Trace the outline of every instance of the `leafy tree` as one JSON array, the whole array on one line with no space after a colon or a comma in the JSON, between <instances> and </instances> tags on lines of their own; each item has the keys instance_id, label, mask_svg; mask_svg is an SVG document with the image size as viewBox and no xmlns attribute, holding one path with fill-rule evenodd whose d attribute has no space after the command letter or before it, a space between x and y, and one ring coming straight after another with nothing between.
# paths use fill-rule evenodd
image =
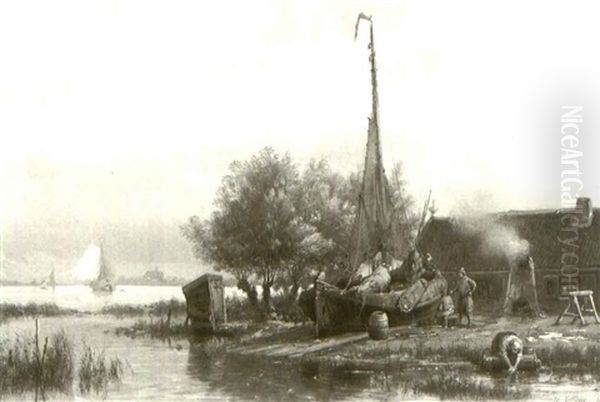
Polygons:
<instances>
[{"instance_id":1,"label":"leafy tree","mask_svg":"<svg viewBox=\"0 0 600 402\"><path fill-rule=\"evenodd\" d=\"M246 293L250 304L257 305L257 294L256 287L251 283L251 279L254 273L250 266L244 263L242 256L235 253L239 252L239 248L233 247L228 247L228 243L217 247L217 241L213 235L211 224L211 220L201 221L196 215L189 218L187 223L180 228L184 237L191 241L193 248L193 252L196 258L203 259L214 262L217 270L223 270L232 274L237 279L237 287Z\"/></svg>"},{"instance_id":2,"label":"leafy tree","mask_svg":"<svg viewBox=\"0 0 600 402\"><path fill-rule=\"evenodd\" d=\"M352 197L351 183L347 179L331 170L326 160L311 160L304 171L300 182L301 196L299 203L299 214L303 222L314 227L323 238L331 242L331 246L328 252L320 257L319 261L322 267L334 265L338 265L343 261L347 261L350 250L350 238L356 207L356 197Z\"/></svg>"},{"instance_id":3,"label":"leafy tree","mask_svg":"<svg viewBox=\"0 0 600 402\"><path fill-rule=\"evenodd\" d=\"M294 256L289 262L285 271L278 284L283 289L288 291L290 301L295 301L300 286L307 286L321 272L341 265L347 260L351 225L354 218L354 206L347 200L348 184L344 177L332 171L324 159L317 160L313 159L307 165L302 173L297 188L295 202L298 219L302 222L302 228Z\"/></svg>"},{"instance_id":4,"label":"leafy tree","mask_svg":"<svg viewBox=\"0 0 600 402\"><path fill-rule=\"evenodd\" d=\"M183 235L192 242L195 255L215 264L216 269L228 272L236 277L239 286L248 296L251 303L257 303L257 293L253 283L260 282L263 290L263 303L270 305L271 288L275 285L285 290L294 302L300 287L306 285L321 272L346 266L352 248L351 239L362 175L358 172L344 177L332 171L325 160L310 160L300 176L289 155L280 156L270 148L265 148L246 162L233 162L218 191L215 202L216 209L207 221L192 216L182 228ZM399 248L408 251L418 218L412 212L413 200L406 194L401 164L396 164L392 172L390 186L395 212L397 231L400 235Z\"/></svg>"},{"instance_id":5,"label":"leafy tree","mask_svg":"<svg viewBox=\"0 0 600 402\"><path fill-rule=\"evenodd\" d=\"M269 306L271 301L271 288L289 260L293 258L298 240L301 236L302 224L296 217L296 209L294 205L294 192L298 182L298 172L289 155L278 156L271 148L265 148L247 162L233 162L230 167L230 174L224 177L215 201L216 210L207 222L202 223L196 218L192 218L182 232L194 243L196 252L216 264L216 268L232 273L238 280L239 286L251 297L252 287L248 286L250 277L254 276L261 282L263 293L263 302Z\"/></svg>"},{"instance_id":6,"label":"leafy tree","mask_svg":"<svg viewBox=\"0 0 600 402\"><path fill-rule=\"evenodd\" d=\"M395 231L397 238L396 258L400 258L406 256L412 247L415 239L416 232L419 222L419 217L414 211L414 199L406 192L406 182L403 178L403 166L401 161L394 164L389 182L392 201L394 208L395 224Z\"/></svg>"}]
</instances>

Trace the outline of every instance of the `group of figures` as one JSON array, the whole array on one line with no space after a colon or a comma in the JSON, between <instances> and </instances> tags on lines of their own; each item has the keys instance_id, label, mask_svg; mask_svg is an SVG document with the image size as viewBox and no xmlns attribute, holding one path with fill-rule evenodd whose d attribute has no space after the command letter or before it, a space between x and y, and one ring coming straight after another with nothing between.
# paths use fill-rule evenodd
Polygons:
<instances>
[{"instance_id":1,"label":"group of figures","mask_svg":"<svg viewBox=\"0 0 600 402\"><path fill-rule=\"evenodd\" d=\"M426 252L423 259L417 250L413 250L399 269L392 269L390 264L383 260L380 252L375 256L372 262L372 273L360 279L347 291L361 293L378 293L389 292L394 283L403 282L405 286L410 286L419 281L431 281L435 279L445 279L442 273L436 266L431 255ZM453 288L445 290L437 311L437 317L441 319L443 327L448 328L450 318L458 312L458 325L462 325L463 315L467 320L466 326L471 327L474 306L473 295L477 287L476 281L469 277L464 267L460 267L456 272L457 280ZM518 368L523 355L523 341L512 331L502 331L494 336L491 344L490 355L498 360L498 364L507 369L509 374L514 373ZM536 285L524 280L518 280L519 276L533 277L533 260L529 255L517 261L515 265L516 271L512 273L508 280L507 296L504 308L510 310L514 299L532 293L530 287ZM534 309L539 309L536 296L531 301ZM453 296L456 296L456 310Z\"/></svg>"},{"instance_id":2,"label":"group of figures","mask_svg":"<svg viewBox=\"0 0 600 402\"><path fill-rule=\"evenodd\" d=\"M445 327L448 327L448 320L456 311L458 314L458 323L461 324L463 315L467 318L467 325L471 327L472 316L474 308L473 294L477 287L477 283L468 276L464 267L460 267L457 271L458 279L454 288L446 292L440 304L440 314L443 320ZM435 266L432 256L427 252L423 259L417 250L412 250L406 263L402 266L406 280L411 283L422 278L429 280L442 275L439 269ZM455 311L454 302L452 298L452 294L456 294L457 308Z\"/></svg>"},{"instance_id":3,"label":"group of figures","mask_svg":"<svg viewBox=\"0 0 600 402\"><path fill-rule=\"evenodd\" d=\"M436 266L430 253L426 253L423 258L417 250L413 250L399 269L392 270L390 264L383 260L381 253L377 253L372 262L372 273L364 278L359 277L349 289L350 292L365 293L379 293L388 292L392 283L401 283L408 288L419 281L430 281L444 277L442 273ZM460 267L457 272L458 280L455 287L451 289L446 288L443 295L438 312L443 321L443 326L448 327L449 318L457 312L459 326L463 320L464 315L467 320L467 326L471 327L472 316L474 308L473 296L478 284L468 276L464 267ZM456 295L457 304L456 309L452 295Z\"/></svg>"}]
</instances>

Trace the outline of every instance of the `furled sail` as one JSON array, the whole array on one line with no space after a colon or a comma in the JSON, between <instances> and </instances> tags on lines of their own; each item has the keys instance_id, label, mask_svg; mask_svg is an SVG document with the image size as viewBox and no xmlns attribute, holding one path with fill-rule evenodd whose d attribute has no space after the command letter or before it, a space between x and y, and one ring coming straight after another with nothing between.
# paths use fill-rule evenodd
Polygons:
<instances>
[{"instance_id":1,"label":"furled sail","mask_svg":"<svg viewBox=\"0 0 600 402\"><path fill-rule=\"evenodd\" d=\"M394 210L382 160L379 130L378 101L375 52L372 19L360 13L356 26L357 31L361 19L369 21L370 25L370 53L372 96L372 111L369 121L365 161L361 188L358 203L358 207L353 230L353 245L350 265L355 269L363 262L373 257L377 252L381 252L384 257L393 253L394 232L393 219Z\"/></svg>"}]
</instances>

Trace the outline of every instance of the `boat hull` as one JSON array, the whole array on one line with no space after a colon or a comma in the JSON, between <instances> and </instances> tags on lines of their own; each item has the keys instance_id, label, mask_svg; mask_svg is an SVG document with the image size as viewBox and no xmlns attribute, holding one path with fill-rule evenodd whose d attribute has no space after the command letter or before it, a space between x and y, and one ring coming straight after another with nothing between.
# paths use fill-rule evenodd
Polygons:
<instances>
[{"instance_id":1,"label":"boat hull","mask_svg":"<svg viewBox=\"0 0 600 402\"><path fill-rule=\"evenodd\" d=\"M438 308L440 302L447 290L447 282L442 276L429 281L421 280L405 290L383 293L372 293L362 294L341 289L323 282L317 282L316 286L304 292L301 296L300 304L305 314L315 322L322 329L364 328L370 315L376 311L383 311L388 315L390 326L404 325L430 318Z\"/></svg>"},{"instance_id":2,"label":"boat hull","mask_svg":"<svg viewBox=\"0 0 600 402\"><path fill-rule=\"evenodd\" d=\"M114 285L111 283L106 282L102 283L97 283L93 282L95 283L90 284L90 286L95 293L112 293L114 290Z\"/></svg>"}]
</instances>

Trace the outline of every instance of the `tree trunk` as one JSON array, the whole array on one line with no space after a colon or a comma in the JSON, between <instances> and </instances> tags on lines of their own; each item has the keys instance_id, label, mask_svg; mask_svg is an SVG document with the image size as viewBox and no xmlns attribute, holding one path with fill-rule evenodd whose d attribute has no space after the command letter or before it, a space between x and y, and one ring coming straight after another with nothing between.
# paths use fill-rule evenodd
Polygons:
<instances>
[{"instance_id":1,"label":"tree trunk","mask_svg":"<svg viewBox=\"0 0 600 402\"><path fill-rule=\"evenodd\" d=\"M296 301L298 293L300 287L299 283L295 281L292 285L292 286L289 293L289 300L290 304L292 304Z\"/></svg>"},{"instance_id":2,"label":"tree trunk","mask_svg":"<svg viewBox=\"0 0 600 402\"><path fill-rule=\"evenodd\" d=\"M255 285L251 285L247 278L239 278L237 283L237 287L241 290L245 292L251 305L256 305L257 303L257 293Z\"/></svg>"},{"instance_id":3,"label":"tree trunk","mask_svg":"<svg viewBox=\"0 0 600 402\"><path fill-rule=\"evenodd\" d=\"M264 305L268 310L271 306L271 285L268 283L263 283L262 288L263 289L262 300Z\"/></svg>"}]
</instances>

